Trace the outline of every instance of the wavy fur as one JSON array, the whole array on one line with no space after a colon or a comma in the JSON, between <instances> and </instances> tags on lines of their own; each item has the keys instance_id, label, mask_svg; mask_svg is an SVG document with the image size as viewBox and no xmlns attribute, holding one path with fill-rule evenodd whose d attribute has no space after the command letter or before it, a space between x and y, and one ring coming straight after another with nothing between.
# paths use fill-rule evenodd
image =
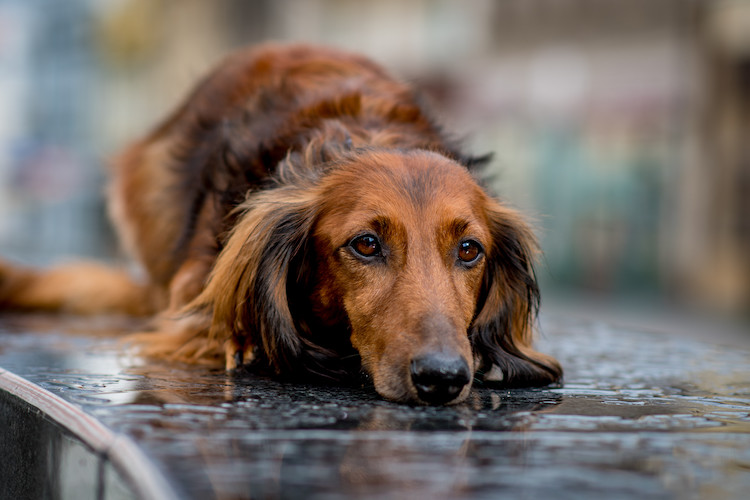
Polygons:
<instances>
[{"instance_id":1,"label":"wavy fur","mask_svg":"<svg viewBox=\"0 0 750 500\"><path fill-rule=\"evenodd\" d=\"M489 197L472 176L472 169L489 158L466 156L426 114L414 90L361 56L319 47L267 45L230 56L195 89L182 106L149 135L131 146L114 163L110 210L125 247L144 267L149 281L143 285L124 280L120 274L101 274L83 292L66 289L53 272L22 271L0 262L0 305L9 308L64 310L84 313L111 310L155 315L154 331L130 337L143 354L233 369L246 365L263 368L282 376L315 375L344 381L363 369L384 397L398 401L434 402L418 379L415 364L426 357L450 358L492 383L511 386L552 384L562 378L559 363L531 348L539 295L532 264L537 249L532 233L516 213ZM440 401L454 403L465 398L472 383L449 381L458 388ZM355 243L364 234L374 253L362 256ZM465 246L478 255L471 261L460 253ZM101 307L92 307L85 297L97 296Z\"/></svg>"}]
</instances>

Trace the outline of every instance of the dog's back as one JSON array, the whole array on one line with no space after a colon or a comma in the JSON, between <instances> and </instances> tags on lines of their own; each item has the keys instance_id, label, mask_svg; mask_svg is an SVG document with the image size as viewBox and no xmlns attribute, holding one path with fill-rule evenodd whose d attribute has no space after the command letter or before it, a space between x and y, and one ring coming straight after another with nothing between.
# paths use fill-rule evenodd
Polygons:
<instances>
[{"instance_id":1,"label":"dog's back","mask_svg":"<svg viewBox=\"0 0 750 500\"><path fill-rule=\"evenodd\" d=\"M430 149L454 156L436 127L422 111L411 88L391 78L384 70L358 55L320 47L267 45L230 56L203 80L180 108L144 139L127 149L116 161L110 190L111 212L124 245L144 267L154 285L167 291L173 309L196 297L222 244L222 236L233 225L231 210L243 201L248 191L259 188L287 154L327 154L324 148L340 144Z\"/></svg>"}]
</instances>

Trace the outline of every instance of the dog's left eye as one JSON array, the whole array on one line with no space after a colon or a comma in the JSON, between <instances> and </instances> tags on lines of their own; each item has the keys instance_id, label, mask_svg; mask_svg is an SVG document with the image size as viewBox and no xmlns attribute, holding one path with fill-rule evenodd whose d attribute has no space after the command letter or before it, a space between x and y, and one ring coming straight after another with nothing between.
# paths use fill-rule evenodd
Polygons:
<instances>
[{"instance_id":1,"label":"dog's left eye","mask_svg":"<svg viewBox=\"0 0 750 500\"><path fill-rule=\"evenodd\" d=\"M478 242L471 240L467 240L460 243L458 249L458 259L465 264L471 264L477 261L484 251Z\"/></svg>"},{"instance_id":2,"label":"dog's left eye","mask_svg":"<svg viewBox=\"0 0 750 500\"><path fill-rule=\"evenodd\" d=\"M368 258L375 257L381 254L381 246L378 240L375 236L367 234L355 238L349 243L349 247L357 254L362 257Z\"/></svg>"}]
</instances>

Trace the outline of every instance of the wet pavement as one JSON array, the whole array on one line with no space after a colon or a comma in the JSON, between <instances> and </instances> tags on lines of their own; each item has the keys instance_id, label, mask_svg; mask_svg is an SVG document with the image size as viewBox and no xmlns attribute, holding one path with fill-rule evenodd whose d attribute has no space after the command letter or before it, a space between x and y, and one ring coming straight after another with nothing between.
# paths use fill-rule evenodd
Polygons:
<instances>
[{"instance_id":1,"label":"wet pavement","mask_svg":"<svg viewBox=\"0 0 750 500\"><path fill-rule=\"evenodd\" d=\"M670 335L613 327L605 324L543 316L540 349L557 357L565 368L565 385L560 388L529 390L475 389L466 403L455 407L411 407L382 401L371 388L288 384L253 376L234 377L183 365L147 362L124 355L109 333L130 326L111 321L29 317L0 317L0 366L77 405L114 431L130 437L164 474L179 498L302 498L325 499L372 498L446 499L521 498L676 498L745 499L750 491L750 350Z\"/></svg>"}]
</instances>

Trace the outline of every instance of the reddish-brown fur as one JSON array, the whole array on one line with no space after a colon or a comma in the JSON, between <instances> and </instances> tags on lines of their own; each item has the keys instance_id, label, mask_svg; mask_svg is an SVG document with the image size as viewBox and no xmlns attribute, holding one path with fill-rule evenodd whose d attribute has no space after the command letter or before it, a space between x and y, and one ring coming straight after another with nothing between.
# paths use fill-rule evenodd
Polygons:
<instances>
[{"instance_id":1,"label":"reddish-brown fur","mask_svg":"<svg viewBox=\"0 0 750 500\"><path fill-rule=\"evenodd\" d=\"M415 375L415 362L429 356L467 363L476 378L506 385L545 385L559 380L562 372L556 361L531 349L533 320L539 297L532 268L534 237L518 215L487 195L469 173L474 160L461 154L422 110L412 89L362 57L329 49L270 45L234 54L222 63L159 128L124 152L115 163L110 193L111 213L125 246L144 267L149 280L139 286L114 270L65 268L46 272L22 270L0 263L0 305L8 308L158 314L155 331L132 337L144 354L235 369L242 364L262 366L282 375L314 374L341 379L362 368L372 377L377 392L395 401L454 403L464 399L472 384L460 382L454 393L431 400ZM378 252L366 257L357 251L363 240ZM475 260L463 262L461 247ZM81 283L71 287L70 275Z\"/></svg>"}]
</instances>

